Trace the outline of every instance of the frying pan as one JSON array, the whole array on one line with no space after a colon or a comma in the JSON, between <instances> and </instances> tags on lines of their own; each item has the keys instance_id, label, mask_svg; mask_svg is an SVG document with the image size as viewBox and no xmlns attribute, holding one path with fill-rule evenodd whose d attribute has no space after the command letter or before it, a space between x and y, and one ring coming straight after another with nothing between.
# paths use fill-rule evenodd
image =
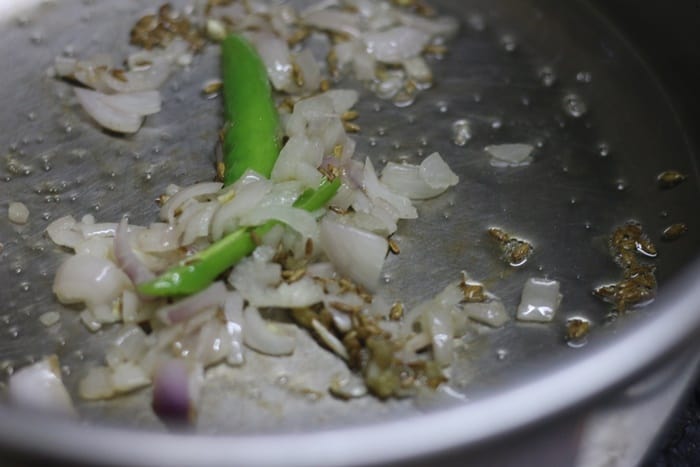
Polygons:
<instances>
[{"instance_id":1,"label":"frying pan","mask_svg":"<svg viewBox=\"0 0 700 467\"><path fill-rule=\"evenodd\" d=\"M700 264L694 264L700 248L697 157L691 135L693 109L677 103L686 82L670 73L660 75L648 64L660 54L638 51L603 13L620 14L613 4L598 8L583 1L527 0L473 0L469 2L434 2L439 11L458 17L462 26L445 59L433 63L437 84L409 107L400 109L365 92L359 105L358 151L379 163L389 160L415 161L437 149L462 179L454 190L419 206L420 220L400 227L401 255L387 259L380 294L414 304L434 294L464 270L483 282L513 311L526 278L543 275L561 281L564 298L555 322L544 326L511 321L501 330L477 329L466 338L451 373L450 390L414 400L335 400L325 393L328 375L342 366L307 338L292 358L273 359L252 355L243 369L217 368L209 372L196 433L169 433L148 409L148 389L103 403L77 402L80 423L0 406L0 445L8 463L40 459L95 465L416 465L426 464L523 465L523 459L538 465L628 465L640 462L658 437L669 414L696 374ZM170 182L182 185L211 179L221 103L201 97L202 83L218 75L216 49L210 48L164 86L165 107L134 137L116 138L99 131L71 100L68 86L44 73L57 54L88 56L101 51L126 56L128 31L134 20L154 5L145 1L65 1L59 2L0 2L2 48L0 142L4 159L0 171L3 208L16 199L28 205L31 219L24 227L1 221L0 358L5 382L11 371L53 352L60 357L66 384L73 392L85 368L100 359L116 328L91 334L80 325L76 310L60 308L50 292L53 273L63 256L43 235L47 223L63 215L90 213L107 222L127 212L136 224L155 219L154 200ZM620 272L610 256L606 240L614 228L629 220L640 221L660 249L655 269L660 286L655 303L618 316L590 293L595 286L619 280ZM524 267L513 269L503 263L485 231L494 225L532 241L536 253ZM522 141L537 146L531 166L505 169L491 166L485 145ZM593 325L585 346L574 348L564 342L565 322L572 317L588 318ZM659 190L655 176L670 168L690 176L673 190ZM467 118L474 134L465 147L452 142L452 123ZM685 222L689 232L675 242L658 242L661 231L674 222ZM50 309L61 311L60 324L46 328L37 319Z\"/></svg>"}]
</instances>

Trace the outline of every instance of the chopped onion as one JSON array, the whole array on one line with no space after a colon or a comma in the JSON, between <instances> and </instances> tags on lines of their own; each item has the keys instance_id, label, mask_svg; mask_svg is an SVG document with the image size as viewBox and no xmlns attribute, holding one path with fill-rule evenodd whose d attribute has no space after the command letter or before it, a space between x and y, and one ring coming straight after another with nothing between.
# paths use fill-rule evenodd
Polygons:
<instances>
[{"instance_id":1,"label":"chopped onion","mask_svg":"<svg viewBox=\"0 0 700 467\"><path fill-rule=\"evenodd\" d=\"M321 247L334 265L338 272L370 290L376 289L388 248L388 243L385 238L332 220L326 217L320 222L320 239Z\"/></svg>"},{"instance_id":2,"label":"chopped onion","mask_svg":"<svg viewBox=\"0 0 700 467\"><path fill-rule=\"evenodd\" d=\"M486 147L485 151L492 155L491 164L497 167L511 167L527 165L532 161L531 155L534 150L534 147L528 144L514 143L516 144L509 144L491 145Z\"/></svg>"},{"instance_id":3,"label":"chopped onion","mask_svg":"<svg viewBox=\"0 0 700 467\"><path fill-rule=\"evenodd\" d=\"M552 321L561 301L562 296L559 291L560 285L558 281L539 278L531 278L526 282L522 292L521 301L517 310L517 319L523 321L544 322L548 322Z\"/></svg>"},{"instance_id":4,"label":"chopped onion","mask_svg":"<svg viewBox=\"0 0 700 467\"><path fill-rule=\"evenodd\" d=\"M109 95L98 92L80 88L74 88L75 93L83 109L103 127L110 130L121 133L135 133L141 127L143 116L160 111L160 95L154 91L145 92L134 95L125 94Z\"/></svg>"},{"instance_id":5,"label":"chopped onion","mask_svg":"<svg viewBox=\"0 0 700 467\"><path fill-rule=\"evenodd\" d=\"M389 162L382 172L381 181L394 192L412 199L428 199L442 194L446 189L458 183L459 178L442 159L438 153L433 153L422 162L420 166Z\"/></svg>"},{"instance_id":6,"label":"chopped onion","mask_svg":"<svg viewBox=\"0 0 700 467\"><path fill-rule=\"evenodd\" d=\"M365 164L364 173L364 189L370 199L375 203L379 199L384 201L390 205L395 210L399 218L406 219L414 219L418 217L417 211L408 198L397 193L392 192L387 186L380 182L376 175L374 168L369 158L367 158Z\"/></svg>"},{"instance_id":7,"label":"chopped onion","mask_svg":"<svg viewBox=\"0 0 700 467\"><path fill-rule=\"evenodd\" d=\"M377 32L372 32L365 34L363 38L367 47L368 52L381 62L393 64L399 64L404 61L420 54L429 41L430 37L427 33L415 28L404 26L398 26L385 31Z\"/></svg>"},{"instance_id":8,"label":"chopped onion","mask_svg":"<svg viewBox=\"0 0 700 467\"><path fill-rule=\"evenodd\" d=\"M83 234L76 229L77 223L75 219L71 216L64 216L50 223L46 230L52 242L58 245L73 248L84 239Z\"/></svg>"},{"instance_id":9,"label":"chopped onion","mask_svg":"<svg viewBox=\"0 0 700 467\"><path fill-rule=\"evenodd\" d=\"M489 326L496 328L503 326L508 321L509 317L502 302L498 300L494 300L482 303L468 303L464 305L464 311L470 319Z\"/></svg>"},{"instance_id":10,"label":"chopped onion","mask_svg":"<svg viewBox=\"0 0 700 467\"><path fill-rule=\"evenodd\" d=\"M127 392L149 385L151 381L142 368L130 362L125 362L118 365L113 369L112 378L112 385L117 392Z\"/></svg>"},{"instance_id":11,"label":"chopped onion","mask_svg":"<svg viewBox=\"0 0 700 467\"><path fill-rule=\"evenodd\" d=\"M245 332L244 337L244 341L246 345L260 352L270 355L288 355L293 353L295 348L295 337L283 334L279 332L266 322L261 316L257 308L249 307L244 310L244 326Z\"/></svg>"},{"instance_id":12,"label":"chopped onion","mask_svg":"<svg viewBox=\"0 0 700 467\"><path fill-rule=\"evenodd\" d=\"M334 352L339 356L345 360L349 360L349 356L345 347L340 340L316 319L312 319L311 323L312 327L316 332L324 343Z\"/></svg>"},{"instance_id":13,"label":"chopped onion","mask_svg":"<svg viewBox=\"0 0 700 467\"><path fill-rule=\"evenodd\" d=\"M223 186L223 184L219 182L202 182L180 190L169 198L161 208L159 217L173 225L177 210L181 209L186 202L191 199L202 196L212 195L220 191Z\"/></svg>"},{"instance_id":14,"label":"chopped onion","mask_svg":"<svg viewBox=\"0 0 700 467\"><path fill-rule=\"evenodd\" d=\"M166 324L172 324L181 322L187 320L199 312L209 308L223 306L227 297L227 289L223 282L217 281L201 292L180 300L173 304L164 307L157 311L157 315L162 322Z\"/></svg>"},{"instance_id":15,"label":"chopped onion","mask_svg":"<svg viewBox=\"0 0 700 467\"><path fill-rule=\"evenodd\" d=\"M298 208L277 206L266 206L247 212L241 219L241 225L254 226L260 225L269 220L276 220L285 224L297 232L305 238L317 238L317 223L313 216L307 211Z\"/></svg>"},{"instance_id":16,"label":"chopped onion","mask_svg":"<svg viewBox=\"0 0 700 467\"><path fill-rule=\"evenodd\" d=\"M114 239L114 253L116 261L119 266L131 280L135 284L140 284L152 280L155 276L139 259L133 251L131 244L127 218L123 217L116 231Z\"/></svg>"},{"instance_id":17,"label":"chopped onion","mask_svg":"<svg viewBox=\"0 0 700 467\"><path fill-rule=\"evenodd\" d=\"M74 415L75 411L70 397L62 381L59 360L54 354L17 371L10 377L8 387L8 395L11 403L22 407L66 415Z\"/></svg>"},{"instance_id":18,"label":"chopped onion","mask_svg":"<svg viewBox=\"0 0 700 467\"><path fill-rule=\"evenodd\" d=\"M63 304L85 303L90 309L101 305L111 307L113 303L130 284L128 277L111 262L103 258L82 254L69 257L59 268L56 274L52 290Z\"/></svg>"},{"instance_id":19,"label":"chopped onion","mask_svg":"<svg viewBox=\"0 0 700 467\"><path fill-rule=\"evenodd\" d=\"M154 374L152 403L153 411L167 422L192 422L196 413L196 401L191 390L191 372L185 361L178 359L168 359L157 366Z\"/></svg>"}]
</instances>

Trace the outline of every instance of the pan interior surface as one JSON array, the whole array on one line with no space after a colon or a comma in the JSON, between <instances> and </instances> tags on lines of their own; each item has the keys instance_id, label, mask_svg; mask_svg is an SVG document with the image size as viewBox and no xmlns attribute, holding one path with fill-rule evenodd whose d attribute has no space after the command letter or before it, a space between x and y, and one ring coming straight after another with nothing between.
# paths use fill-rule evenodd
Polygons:
<instances>
[{"instance_id":1,"label":"pan interior surface","mask_svg":"<svg viewBox=\"0 0 700 467\"><path fill-rule=\"evenodd\" d=\"M682 127L652 72L604 19L585 3L548 0L474 0L467 2L434 1L438 12L458 17L461 29L445 57L431 63L437 82L408 107L399 108L364 91L358 106L358 151L380 166L387 161L417 162L437 150L460 177L459 185L438 198L418 204L419 220L400 226L396 238L402 253L387 259L380 294L390 300L400 299L409 307L435 294L466 271L502 299L512 317L524 283L530 276L560 280L564 299L552 324L528 324L511 319L501 330L477 326L459 343L448 389L412 399L383 401L369 397L344 402L328 395L328 379L345 366L306 335L292 357L272 358L249 352L243 368L215 367L208 372L197 424L200 432L243 435L297 432L365 425L406 418L452 405L475 404L493 393L536 379L605 346L665 313L653 305L617 316L591 292L597 286L619 280L621 272L608 251L608 237L615 228L630 220L639 221L659 249L654 260L661 293L697 257L700 244L697 166ZM145 127L133 137L116 137L100 131L76 105L68 84L45 73L57 55L85 57L102 52L127 56L129 28L154 5L143 0L67 1L1 8L0 53L13 61L0 72L3 109L0 113L0 186L2 210L13 200L28 206L31 220L23 226L0 221L0 304L0 376L3 386L14 370L52 353L59 355L67 388L74 394L86 368L100 362L117 328L91 333L82 326L76 310L59 306L51 291L53 276L65 254L50 243L44 232L49 222L65 215L93 214L99 221L115 221L127 212L133 223L147 224L157 217L156 199L170 182L185 185L212 179L217 136L221 123L220 100L202 97L202 84L218 75L218 50L211 45L187 68L179 71L164 85L164 111L148 118ZM150 412L150 389L102 402L75 401L81 417L93 424L163 431L163 424ZM529 240L536 251L525 265L514 269L503 262L487 231L492 226ZM526 143L535 147L533 162L525 167L493 167L484 147L503 143ZM568 318L590 319L592 328L586 345L574 348L564 340ZM689 176L684 183L671 190L659 190L656 175L674 169ZM675 242L660 242L661 231L673 223L685 223L689 231ZM455 122L468 121L471 135L465 145L455 144ZM47 328L38 321L40 314L59 310L61 322ZM364 89L350 79L346 85Z\"/></svg>"}]
</instances>

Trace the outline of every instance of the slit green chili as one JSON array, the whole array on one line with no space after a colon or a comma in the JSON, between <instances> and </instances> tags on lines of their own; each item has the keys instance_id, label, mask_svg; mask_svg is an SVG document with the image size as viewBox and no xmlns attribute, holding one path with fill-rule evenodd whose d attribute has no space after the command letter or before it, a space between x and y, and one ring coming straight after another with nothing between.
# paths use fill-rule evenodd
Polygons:
<instances>
[{"instance_id":1,"label":"slit green chili","mask_svg":"<svg viewBox=\"0 0 700 467\"><path fill-rule=\"evenodd\" d=\"M230 185L240 178L246 170L251 169L269 178L280 150L280 139L279 120L265 66L262 60L252 45L245 39L237 35L230 35L221 43L221 66L225 124L223 141L224 185Z\"/></svg>"},{"instance_id":2,"label":"slit green chili","mask_svg":"<svg viewBox=\"0 0 700 467\"><path fill-rule=\"evenodd\" d=\"M252 228L248 227L238 229L212 245L187 259L181 265L171 269L155 279L137 286L138 292L146 296L161 297L179 296L188 295L201 291L209 285L220 275L239 261L252 253L257 245L255 238L261 238L281 222L272 220L260 226ZM294 203L294 207L312 212L324 207L337 192L341 183L339 178L331 181L324 178L318 188L305 191Z\"/></svg>"}]
</instances>

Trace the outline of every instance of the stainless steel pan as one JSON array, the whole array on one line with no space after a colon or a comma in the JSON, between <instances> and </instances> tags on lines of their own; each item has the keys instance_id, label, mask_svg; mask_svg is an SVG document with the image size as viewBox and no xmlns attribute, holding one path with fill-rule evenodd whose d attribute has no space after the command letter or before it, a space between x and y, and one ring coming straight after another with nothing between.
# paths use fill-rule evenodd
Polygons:
<instances>
[{"instance_id":1,"label":"stainless steel pan","mask_svg":"<svg viewBox=\"0 0 700 467\"><path fill-rule=\"evenodd\" d=\"M462 179L457 189L420 206L421 219L398 231L403 253L387 262L382 293L414 303L433 294L463 269L484 282L514 310L524 281L533 275L560 279L565 300L554 323L546 326L511 322L503 330L475 332L461 351L450 380L459 397L381 402L370 398L344 403L326 395L323 383L339 364L308 342L293 358L277 360L253 356L243 370L214 369L209 376L196 434L169 434L148 409L148 390L104 403L78 403L84 421L76 423L0 407L0 444L7 459L45 457L89 464L138 465L352 465L443 462L518 465L524 455L542 465L562 465L577 456L582 465L595 465L598 459L638 462L656 437L671 408L695 374L697 344L692 340L700 327L698 266L693 264L700 248L697 158L684 125L656 74L602 14L586 3L545 0L473 0L469 2L435 2L439 10L455 15L463 25L446 58L435 64L437 85L404 110L367 95L360 105L359 151L376 160L417 160L428 151L439 150ZM0 2L2 72L0 203L21 200L30 207L30 222L22 228L0 220L1 307L0 362L6 373L49 353L60 355L66 383L73 390L86 365L99 359L114 330L91 334L80 325L76 311L59 307L50 293L52 276L62 256L42 234L49 221L65 214L93 213L100 220L114 220L127 211L136 223L155 218L154 200L168 183L186 184L211 178L220 102L200 97L203 81L217 76L217 52L213 47L165 86L166 107L134 138L116 138L98 131L70 101L67 84L47 77L45 71L57 54L126 53L128 31L135 18L156 4L144 1L65 1L59 2ZM689 232L676 242L658 243L659 298L651 305L612 320L609 307L591 295L592 288L620 277L605 244L614 227L630 219L639 221L656 241L666 225L684 221ZM514 270L502 263L485 230L496 225L533 241L536 253L525 267ZM538 147L529 167L502 169L491 167L483 147L506 142L528 142ZM571 348L563 339L567 318L589 318L594 325L585 347ZM654 177L668 168L688 174L690 179L673 190L659 190ZM452 124L461 118L471 121L473 136L465 147L452 143ZM47 310L61 310L61 324L46 329L36 318ZM629 421L652 416L643 426Z\"/></svg>"}]
</instances>

